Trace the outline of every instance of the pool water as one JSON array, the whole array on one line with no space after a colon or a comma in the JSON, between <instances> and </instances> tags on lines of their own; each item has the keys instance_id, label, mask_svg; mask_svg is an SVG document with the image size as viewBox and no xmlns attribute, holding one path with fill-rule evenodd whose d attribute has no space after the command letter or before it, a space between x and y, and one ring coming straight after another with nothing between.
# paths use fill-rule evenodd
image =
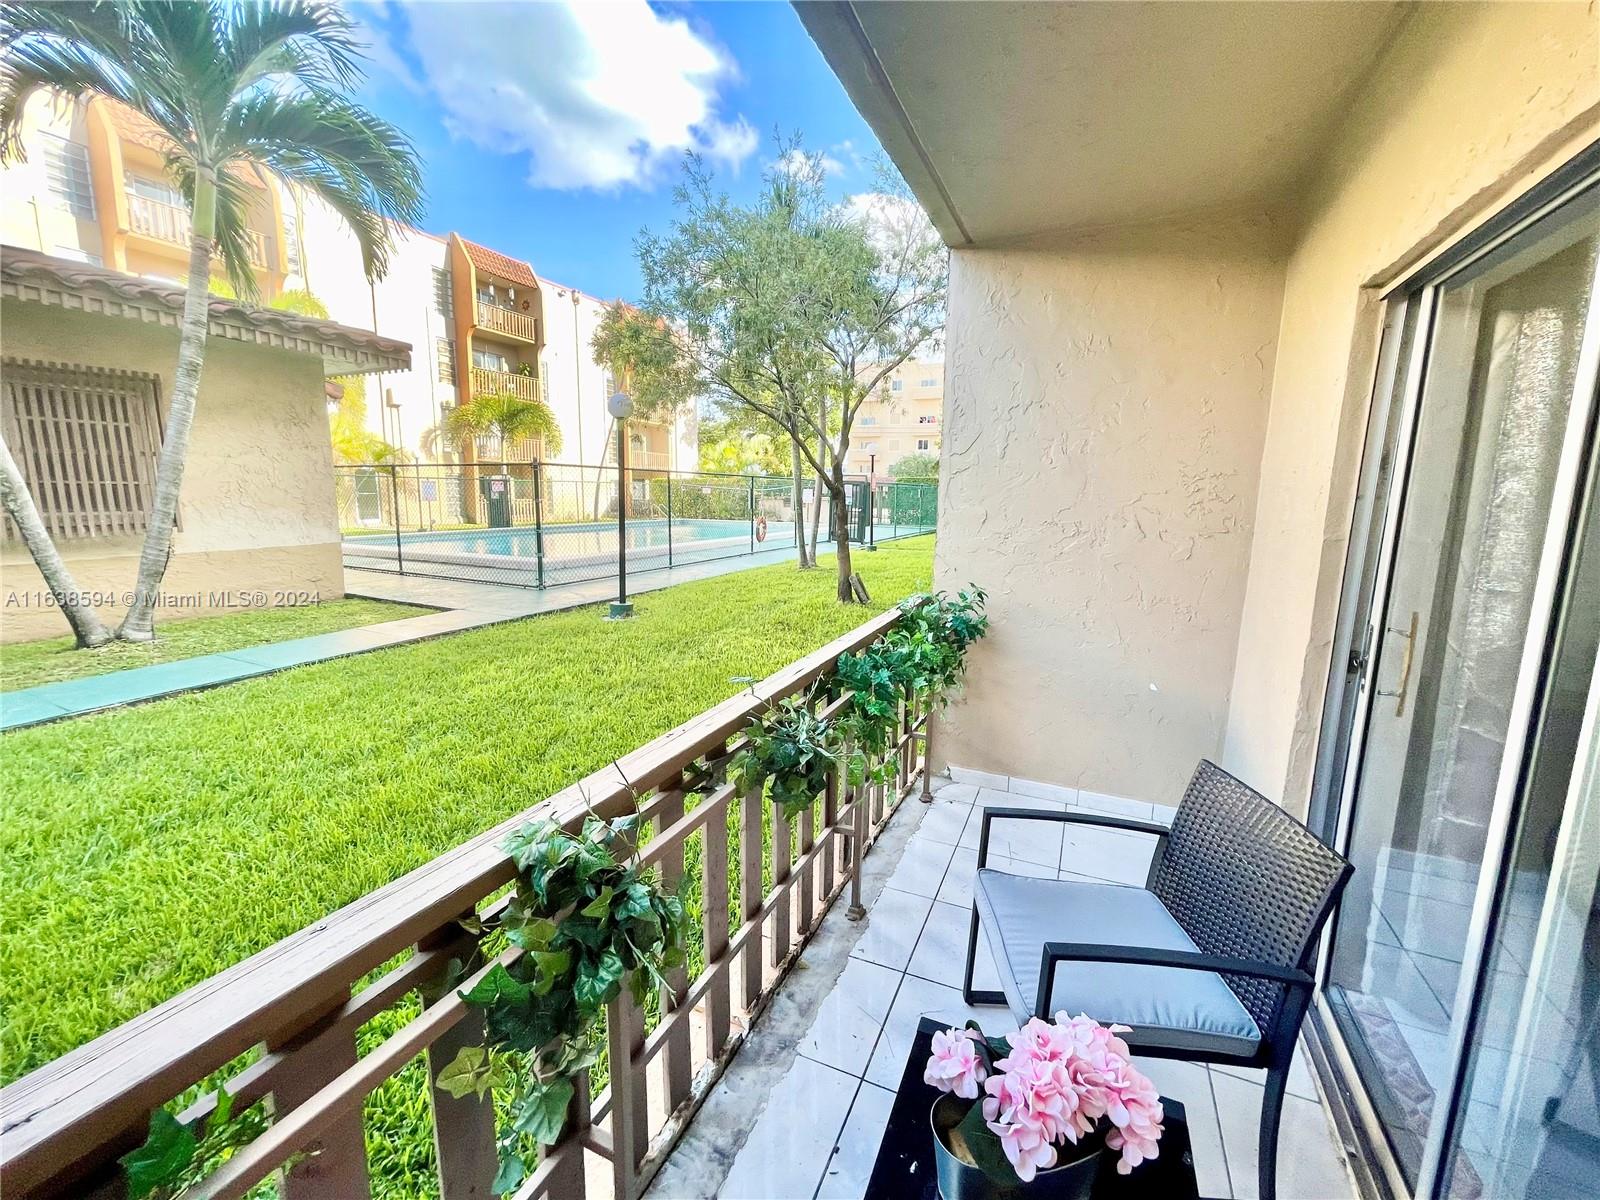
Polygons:
<instances>
[{"instance_id":1,"label":"pool water","mask_svg":"<svg viewBox=\"0 0 1600 1200\"><path fill-rule=\"evenodd\" d=\"M532 559L538 556L538 540L532 528L506 528L412 532L399 535L405 553L418 554L482 555ZM615 522L548 525L543 530L545 558L560 558L617 551L617 531ZM748 520L673 519L670 531L671 544L682 546L733 539L749 539L752 530ZM669 529L665 520L643 519L627 523L627 546L630 551L665 550L669 543ZM393 532L346 536L347 543L377 547L394 544ZM775 531L768 529L768 541Z\"/></svg>"}]
</instances>

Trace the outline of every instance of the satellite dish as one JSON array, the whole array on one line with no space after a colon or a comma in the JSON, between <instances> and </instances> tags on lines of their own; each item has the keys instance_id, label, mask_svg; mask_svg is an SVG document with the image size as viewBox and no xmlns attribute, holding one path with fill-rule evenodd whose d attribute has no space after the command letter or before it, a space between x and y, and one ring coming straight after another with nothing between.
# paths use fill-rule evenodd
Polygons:
<instances>
[{"instance_id":1,"label":"satellite dish","mask_svg":"<svg viewBox=\"0 0 1600 1200\"><path fill-rule=\"evenodd\" d=\"M611 396L607 403L608 412L616 420L626 420L630 415L633 408L633 403L627 393L619 391Z\"/></svg>"}]
</instances>

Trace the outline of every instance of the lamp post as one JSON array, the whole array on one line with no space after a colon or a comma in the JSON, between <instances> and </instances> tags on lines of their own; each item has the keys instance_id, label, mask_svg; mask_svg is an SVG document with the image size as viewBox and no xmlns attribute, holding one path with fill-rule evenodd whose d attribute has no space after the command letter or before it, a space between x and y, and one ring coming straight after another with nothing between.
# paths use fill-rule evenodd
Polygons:
<instances>
[{"instance_id":1,"label":"lamp post","mask_svg":"<svg viewBox=\"0 0 1600 1200\"><path fill-rule=\"evenodd\" d=\"M865 447L869 455L868 504L868 551L875 551L875 525L876 521L875 504L875 460L878 447L877 442L868 442Z\"/></svg>"},{"instance_id":2,"label":"lamp post","mask_svg":"<svg viewBox=\"0 0 1600 1200\"><path fill-rule=\"evenodd\" d=\"M633 606L627 597L626 574L626 519L627 497L626 455L627 445L625 423L632 410L632 400L624 391L618 391L607 400L608 411L616 423L617 441L618 488L618 568L619 578L617 599L610 604L607 620L622 620L633 616Z\"/></svg>"}]
</instances>

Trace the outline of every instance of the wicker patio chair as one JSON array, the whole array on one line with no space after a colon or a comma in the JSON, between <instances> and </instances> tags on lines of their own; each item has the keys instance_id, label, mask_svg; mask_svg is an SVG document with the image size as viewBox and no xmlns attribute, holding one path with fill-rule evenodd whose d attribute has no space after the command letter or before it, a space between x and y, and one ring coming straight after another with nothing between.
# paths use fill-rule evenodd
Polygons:
<instances>
[{"instance_id":1,"label":"wicker patio chair","mask_svg":"<svg viewBox=\"0 0 1600 1200\"><path fill-rule=\"evenodd\" d=\"M1260 1197L1273 1200L1278 1131L1291 1060L1314 984L1310 970L1319 934L1353 868L1287 813L1210 761L1201 761L1171 826L1093 813L986 807L983 812L963 992L968 1004L1008 1004L1018 1021L1063 1011L1132 1027L1125 1039L1136 1054L1266 1069L1259 1156ZM1084 824L1153 835L1157 842L1145 887L1015 876L986 866L991 825L995 819ZM974 991L973 973L980 923L986 934L1004 991Z\"/></svg>"}]
</instances>

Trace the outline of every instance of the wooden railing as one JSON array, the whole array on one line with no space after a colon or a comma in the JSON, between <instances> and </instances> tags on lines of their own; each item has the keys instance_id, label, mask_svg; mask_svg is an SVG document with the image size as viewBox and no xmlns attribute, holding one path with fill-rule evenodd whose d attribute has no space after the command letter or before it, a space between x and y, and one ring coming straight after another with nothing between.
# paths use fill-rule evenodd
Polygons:
<instances>
[{"instance_id":1,"label":"wooden railing","mask_svg":"<svg viewBox=\"0 0 1600 1200\"><path fill-rule=\"evenodd\" d=\"M190 214L185 208L131 193L127 196L131 232L187 248L190 241ZM267 261L265 237L257 231L246 230L248 259L255 266L264 267Z\"/></svg>"},{"instance_id":2,"label":"wooden railing","mask_svg":"<svg viewBox=\"0 0 1600 1200\"><path fill-rule=\"evenodd\" d=\"M479 326L508 336L528 341L537 341L537 320L533 315L508 307L479 300L477 304L477 322Z\"/></svg>"},{"instance_id":3,"label":"wooden railing","mask_svg":"<svg viewBox=\"0 0 1600 1200\"><path fill-rule=\"evenodd\" d=\"M720 774L752 717L832 672L840 655L866 646L899 619L893 609L467 843L0 1090L0 1190L8 1197L125 1195L114 1159L141 1141L152 1111L252 1050L260 1055L225 1082L236 1109L269 1096L273 1123L203 1181L195 1196L238 1197L279 1169L284 1197L350 1200L370 1194L361 1113L365 1097L422 1053L427 1063L441 1197L487 1196L495 1168L495 1118L491 1101L451 1098L436 1082L462 1046L483 1042L482 1016L459 998L493 963L450 985L451 961L478 965L477 944L506 901L488 901L513 878L514 867L500 848L505 836L538 815L576 831L590 812L607 818L638 811L655 833L641 842L639 857L674 886L690 868L701 898L703 967L692 980L682 968L668 977L653 1027L626 987L607 1012L609 1086L591 1099L580 1078L563 1139L549 1149L519 1198L635 1200L655 1173L833 900L849 888L853 915L861 915L860 859L898 803L924 774L929 729L925 712L906 705L889 757L893 781L854 787L836 775L816 805L792 825L757 792L740 798ZM415 992L422 996L421 1014L358 1059L356 1031ZM737 919L723 920L731 901L729 831L737 825ZM609 1185L586 1183L585 1152L610 1160ZM180 1114L188 1122L213 1110L214 1092ZM359 980L402 955L403 961L356 991Z\"/></svg>"},{"instance_id":4,"label":"wooden railing","mask_svg":"<svg viewBox=\"0 0 1600 1200\"><path fill-rule=\"evenodd\" d=\"M536 400L540 398L539 380L533 376L487 368L473 367L471 371L471 385L473 395L510 394L526 400Z\"/></svg>"}]
</instances>

